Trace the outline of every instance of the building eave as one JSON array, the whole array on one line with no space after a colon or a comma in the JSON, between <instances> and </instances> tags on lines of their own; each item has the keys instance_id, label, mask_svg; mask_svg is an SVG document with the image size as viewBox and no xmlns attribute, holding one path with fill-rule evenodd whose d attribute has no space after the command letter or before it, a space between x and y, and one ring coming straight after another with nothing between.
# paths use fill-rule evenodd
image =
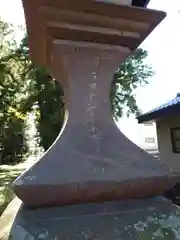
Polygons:
<instances>
[{"instance_id":1,"label":"building eave","mask_svg":"<svg viewBox=\"0 0 180 240\"><path fill-rule=\"evenodd\" d=\"M177 103L179 104L169 106L165 108L160 109L156 111L152 111L141 115L138 117L137 116L138 123L143 123L154 120L155 122L158 118L159 119L165 118L172 115L176 115L180 110L180 103Z\"/></svg>"}]
</instances>

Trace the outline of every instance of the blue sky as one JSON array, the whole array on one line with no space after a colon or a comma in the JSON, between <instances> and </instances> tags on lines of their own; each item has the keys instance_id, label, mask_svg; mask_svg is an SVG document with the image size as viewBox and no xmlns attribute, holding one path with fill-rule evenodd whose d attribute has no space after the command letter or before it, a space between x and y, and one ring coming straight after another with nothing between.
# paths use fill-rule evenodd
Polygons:
<instances>
[{"instance_id":1,"label":"blue sky","mask_svg":"<svg viewBox=\"0 0 180 240\"><path fill-rule=\"evenodd\" d=\"M148 50L149 56L147 60L153 67L156 72L156 74L153 78L149 79L149 85L144 88L140 88L137 92L137 100L139 105L144 112L159 105L174 97L179 90L180 92L180 78L178 73L178 69L180 68L179 60L180 52L180 26L180 12L179 14L180 6L180 0L152 0L149 5L150 8L161 9L167 12L167 16L166 18L143 43L142 47Z\"/></svg>"},{"instance_id":2,"label":"blue sky","mask_svg":"<svg viewBox=\"0 0 180 240\"><path fill-rule=\"evenodd\" d=\"M140 46L149 51L149 55L147 59L147 63L151 64L156 73L153 77L149 79L149 83L147 86L139 88L136 93L137 95L137 103L144 113L145 112L160 105L176 96L177 92L180 92L180 78L178 70L180 69L180 60L179 62L180 51L180 0L151 0L148 7L150 8L162 10L166 11L168 15L166 18L154 31L144 42L144 43ZM3 20L10 22L16 25L24 25L24 16L22 7L21 0L0 0L0 15ZM120 121L122 127L127 135L132 135L132 131L135 127L135 122L133 117L128 120L125 118ZM131 124L131 128L129 127Z\"/></svg>"}]
</instances>

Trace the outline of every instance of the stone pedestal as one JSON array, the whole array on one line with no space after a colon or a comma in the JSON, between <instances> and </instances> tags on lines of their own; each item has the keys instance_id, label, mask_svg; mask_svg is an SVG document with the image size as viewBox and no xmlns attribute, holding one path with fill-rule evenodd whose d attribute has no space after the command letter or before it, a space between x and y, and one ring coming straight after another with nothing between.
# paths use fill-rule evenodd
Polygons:
<instances>
[{"instance_id":1,"label":"stone pedestal","mask_svg":"<svg viewBox=\"0 0 180 240\"><path fill-rule=\"evenodd\" d=\"M78 240L110 240L114 239L133 240L149 240L153 239L174 240L180 238L179 228L180 224L180 210L177 206L173 205L168 201L162 198L156 198L141 200L119 201L110 202L92 203L87 204L39 209L33 210L26 208L22 205L19 211L16 215L13 225L6 229L6 233L2 234L2 229L0 229L0 240L24 240L28 239L37 240L59 240L63 239ZM13 210L10 205L9 208L13 216ZM5 215L3 216L7 219ZM0 222L1 225L2 220Z\"/></svg>"},{"instance_id":2,"label":"stone pedestal","mask_svg":"<svg viewBox=\"0 0 180 240\"><path fill-rule=\"evenodd\" d=\"M53 44L51 64L52 73L63 85L68 111L66 121L60 135L53 145L44 156L17 180L14 182L14 188L17 196L27 204L33 206L40 206L70 204L86 202L133 198L144 198L163 193L164 190L169 188L180 179L174 175L160 162L158 162L153 158L127 139L118 129L112 117L110 98L111 83L114 73L119 65L130 52L127 48L99 44L69 41L54 40Z\"/></svg>"},{"instance_id":3,"label":"stone pedestal","mask_svg":"<svg viewBox=\"0 0 180 240\"><path fill-rule=\"evenodd\" d=\"M34 61L49 68L52 74L61 85L64 91L67 108L66 118L63 129L53 145L40 160L18 178L13 185L17 195L27 206L50 206L121 199L140 198L145 198L157 195L174 185L180 179L179 175L173 173L161 163L143 151L125 137L119 130L113 120L110 101L111 82L116 69L125 59L146 37L165 15L163 12L104 3L90 0L52 0L32 0L23 0L28 32L30 51Z\"/></svg>"},{"instance_id":4,"label":"stone pedestal","mask_svg":"<svg viewBox=\"0 0 180 240\"><path fill-rule=\"evenodd\" d=\"M180 176L170 170L127 139L118 129L112 117L110 100L111 82L116 69L125 59L128 55L134 51L165 16L163 12L110 4L88 0L23 0L25 12L31 56L38 65L48 67L52 74L61 85L64 91L67 108L67 113L63 128L59 136L52 146L41 159L23 173L13 184L14 190L23 203L19 202L15 211L21 205L18 215L9 205L8 210L12 212L12 216L8 219L8 214L3 215L0 226L7 222L10 233L10 239L16 240L35 239L124 239L151 239L164 236L179 237L178 229L179 225L179 209L163 199L147 199L150 197L157 196L180 180ZM130 200L134 198L140 200Z\"/></svg>"}]
</instances>

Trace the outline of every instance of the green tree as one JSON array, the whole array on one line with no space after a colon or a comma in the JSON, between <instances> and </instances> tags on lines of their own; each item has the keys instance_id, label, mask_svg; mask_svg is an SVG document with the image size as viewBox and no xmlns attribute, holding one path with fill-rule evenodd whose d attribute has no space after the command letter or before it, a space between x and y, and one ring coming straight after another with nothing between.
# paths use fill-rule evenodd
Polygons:
<instances>
[{"instance_id":1,"label":"green tree","mask_svg":"<svg viewBox=\"0 0 180 240\"><path fill-rule=\"evenodd\" d=\"M20 65L21 65L20 77L23 81L26 88L26 95L21 102L20 108L20 112L26 115L29 112L34 112L37 117L37 128L40 141L40 145L46 150L47 150L56 138L60 130L63 123L64 117L64 98L63 91L54 79L50 75L46 69L35 66L30 59L29 54L27 42L27 36L22 41L20 47L13 52L8 56L12 59ZM49 129L49 131L46 130Z\"/></svg>"},{"instance_id":2,"label":"green tree","mask_svg":"<svg viewBox=\"0 0 180 240\"><path fill-rule=\"evenodd\" d=\"M24 135L24 117L18 110L19 103L21 98L20 95L21 89L22 91L23 84L18 76L19 69L19 65L14 62L10 55L11 51L17 47L15 42L12 37L13 31L13 27L2 21L0 21L0 75L0 164L5 164L18 162L22 160L24 155L26 151L26 147Z\"/></svg>"},{"instance_id":3,"label":"green tree","mask_svg":"<svg viewBox=\"0 0 180 240\"><path fill-rule=\"evenodd\" d=\"M135 95L135 91L139 86L143 85L148 84L148 78L149 78L154 75L154 73L151 66L148 65L144 63L144 61L148 55L148 52L140 48L139 48L130 56L123 62L114 75L114 78L112 83L111 98L113 114L116 120L126 114L129 116L131 114L139 115L140 111L140 110L137 105Z\"/></svg>"}]
</instances>

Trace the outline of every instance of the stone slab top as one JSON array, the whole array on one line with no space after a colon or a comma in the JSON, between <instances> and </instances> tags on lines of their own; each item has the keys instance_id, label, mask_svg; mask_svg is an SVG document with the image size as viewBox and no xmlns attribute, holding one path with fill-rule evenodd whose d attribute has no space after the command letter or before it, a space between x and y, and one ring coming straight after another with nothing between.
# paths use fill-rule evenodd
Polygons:
<instances>
[{"instance_id":1,"label":"stone slab top","mask_svg":"<svg viewBox=\"0 0 180 240\"><path fill-rule=\"evenodd\" d=\"M143 240L156 239L173 240L180 239L180 208L169 201L161 197L156 197L143 200L117 201L77 205L40 209L30 209L26 208L22 205L13 222L9 237L4 239L19 240L31 239L36 240L44 239L51 240L70 239L85 240L110 240L114 239L133 240Z\"/></svg>"},{"instance_id":2,"label":"stone slab top","mask_svg":"<svg viewBox=\"0 0 180 240\"><path fill-rule=\"evenodd\" d=\"M48 62L49 62L51 54L51 48L53 40L59 39L64 40L91 42L102 44L116 45L126 47L132 51L136 49L153 30L164 18L166 14L164 12L128 6L118 5L103 2L99 2L92 0L23 0L30 50L32 58L38 65L45 66L49 66Z\"/></svg>"}]
</instances>

